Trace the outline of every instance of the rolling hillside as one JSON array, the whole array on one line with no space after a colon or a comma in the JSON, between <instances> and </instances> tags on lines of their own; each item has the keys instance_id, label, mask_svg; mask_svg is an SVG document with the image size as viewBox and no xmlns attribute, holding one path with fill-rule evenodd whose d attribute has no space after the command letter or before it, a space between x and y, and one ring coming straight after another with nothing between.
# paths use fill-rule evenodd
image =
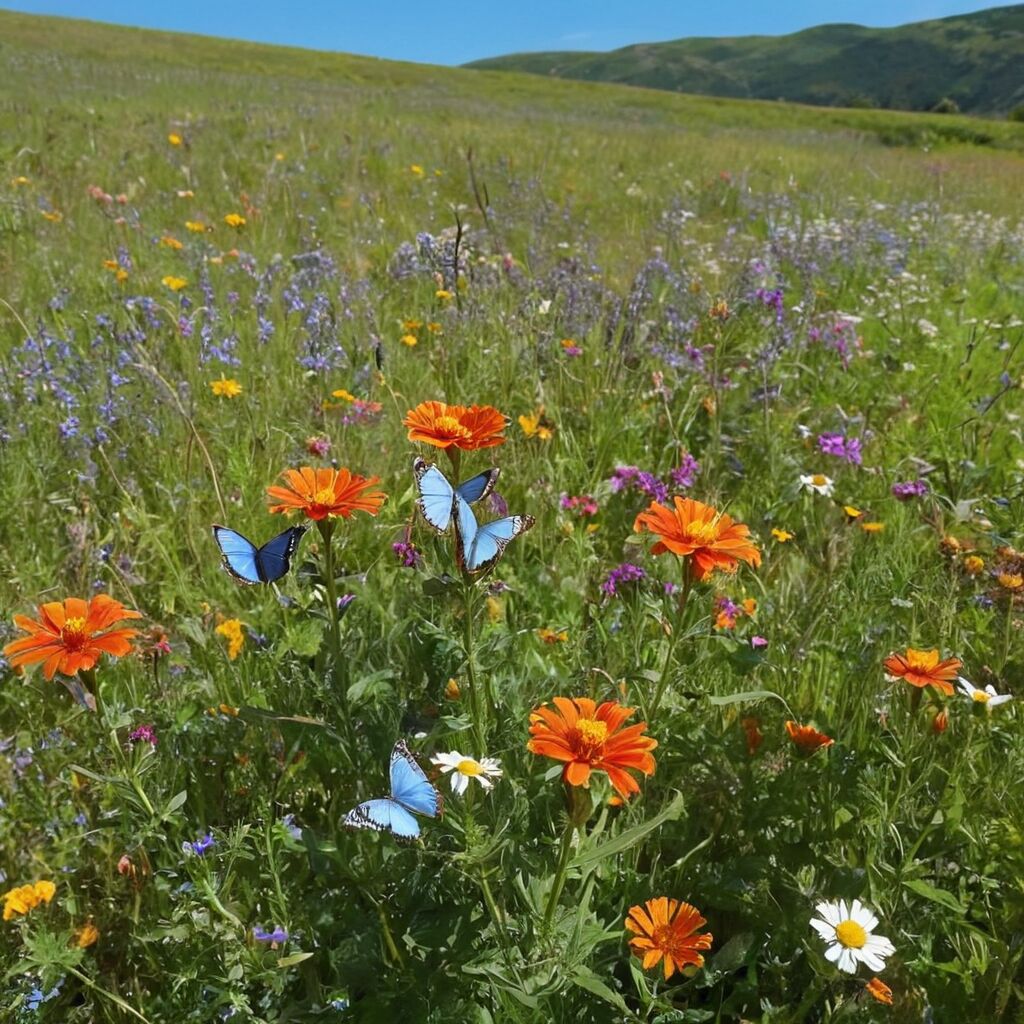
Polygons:
<instances>
[{"instance_id":1,"label":"rolling hillside","mask_svg":"<svg viewBox=\"0 0 1024 1024\"><path fill-rule=\"evenodd\" d=\"M1024 102L1024 4L886 29L875 29L846 24L824 25L779 37L693 38L631 46L609 52L552 52L517 54L472 62L469 68L524 71L553 77L612 82L672 91L741 98L778 99L828 106L861 106L928 111L944 98L952 99L964 113L1004 114Z\"/></svg>"}]
</instances>

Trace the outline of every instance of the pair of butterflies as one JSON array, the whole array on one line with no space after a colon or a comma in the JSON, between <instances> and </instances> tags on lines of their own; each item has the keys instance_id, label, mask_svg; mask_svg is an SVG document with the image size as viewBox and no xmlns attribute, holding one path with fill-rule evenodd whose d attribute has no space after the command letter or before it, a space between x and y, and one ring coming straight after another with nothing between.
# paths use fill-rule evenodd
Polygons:
<instances>
[{"instance_id":1,"label":"pair of butterflies","mask_svg":"<svg viewBox=\"0 0 1024 1024\"><path fill-rule=\"evenodd\" d=\"M349 811L344 820L345 826L391 832L398 839L413 840L420 836L420 827L413 813L432 818L439 816L442 804L441 794L429 781L402 739L394 745L390 760L390 797L367 800Z\"/></svg>"},{"instance_id":2,"label":"pair of butterflies","mask_svg":"<svg viewBox=\"0 0 1024 1024\"><path fill-rule=\"evenodd\" d=\"M437 533L444 534L454 522L456 558L460 570L473 574L484 572L495 564L511 541L534 525L534 517L527 515L509 516L480 525L470 507L491 493L499 475L499 468L489 469L454 487L435 465L417 457L413 464L414 479L418 495L417 504L424 519Z\"/></svg>"}]
</instances>

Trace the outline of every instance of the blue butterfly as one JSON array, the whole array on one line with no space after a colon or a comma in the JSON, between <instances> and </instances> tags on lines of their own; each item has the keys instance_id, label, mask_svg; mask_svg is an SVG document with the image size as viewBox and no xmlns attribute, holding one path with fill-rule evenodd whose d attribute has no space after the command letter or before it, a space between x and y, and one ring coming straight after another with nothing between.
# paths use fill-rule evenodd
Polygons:
<instances>
[{"instance_id":1,"label":"blue butterfly","mask_svg":"<svg viewBox=\"0 0 1024 1024\"><path fill-rule=\"evenodd\" d=\"M413 464L415 483L419 495L417 504L426 522L440 534L447 532L452 520L453 503L456 493L464 502L476 503L491 493L500 472L498 468L489 469L471 478L454 488L444 475L435 465L417 457Z\"/></svg>"},{"instance_id":2,"label":"blue butterfly","mask_svg":"<svg viewBox=\"0 0 1024 1024\"><path fill-rule=\"evenodd\" d=\"M441 795L429 781L402 739L394 745L390 761L391 797L368 800L353 808L345 817L344 824L350 827L389 831L397 838L410 840L419 837L420 827L410 811L428 817L438 817L442 803Z\"/></svg>"},{"instance_id":3,"label":"blue butterfly","mask_svg":"<svg viewBox=\"0 0 1024 1024\"><path fill-rule=\"evenodd\" d=\"M510 516L490 522L480 526L468 504L456 494L454 500L456 546L456 557L460 570L473 574L485 571L495 564L511 541L534 525L534 518L528 515Z\"/></svg>"},{"instance_id":4,"label":"blue butterfly","mask_svg":"<svg viewBox=\"0 0 1024 1024\"><path fill-rule=\"evenodd\" d=\"M219 525L213 525L213 534L223 556L223 567L237 581L248 585L273 582L281 578L289 571L291 558L308 527L303 525L290 527L259 548L238 532Z\"/></svg>"}]
</instances>

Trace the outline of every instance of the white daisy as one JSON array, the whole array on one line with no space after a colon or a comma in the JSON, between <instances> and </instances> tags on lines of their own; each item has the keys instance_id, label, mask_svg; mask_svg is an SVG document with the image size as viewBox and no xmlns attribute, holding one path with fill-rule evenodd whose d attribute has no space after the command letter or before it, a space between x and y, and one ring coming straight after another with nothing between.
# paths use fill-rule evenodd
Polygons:
<instances>
[{"instance_id":1,"label":"white daisy","mask_svg":"<svg viewBox=\"0 0 1024 1024\"><path fill-rule=\"evenodd\" d=\"M492 779L499 778L503 775L499 760L485 757L478 760L455 751L439 754L431 758L431 763L441 768L443 774L452 773L451 782L452 791L458 795L464 794L471 779L475 778L486 791L493 787Z\"/></svg>"},{"instance_id":2,"label":"white daisy","mask_svg":"<svg viewBox=\"0 0 1024 1024\"><path fill-rule=\"evenodd\" d=\"M982 689L978 688L964 677L958 676L958 683L961 690L964 694L975 702L985 705L990 709L1013 699L1012 695L1006 694L998 694L991 684Z\"/></svg>"},{"instance_id":3,"label":"white daisy","mask_svg":"<svg viewBox=\"0 0 1024 1024\"><path fill-rule=\"evenodd\" d=\"M877 917L855 898L849 906L845 901L819 903L815 909L821 919L812 918L810 924L829 945L825 952L826 958L837 965L839 970L849 973L856 973L858 962L865 964L868 969L877 973L885 968L885 959L896 951L889 939L872 933L879 923Z\"/></svg>"},{"instance_id":4,"label":"white daisy","mask_svg":"<svg viewBox=\"0 0 1024 1024\"><path fill-rule=\"evenodd\" d=\"M823 474L813 474L811 475L800 475L800 485L805 489L814 491L824 496L831 496L833 491L834 481L830 478Z\"/></svg>"}]
</instances>

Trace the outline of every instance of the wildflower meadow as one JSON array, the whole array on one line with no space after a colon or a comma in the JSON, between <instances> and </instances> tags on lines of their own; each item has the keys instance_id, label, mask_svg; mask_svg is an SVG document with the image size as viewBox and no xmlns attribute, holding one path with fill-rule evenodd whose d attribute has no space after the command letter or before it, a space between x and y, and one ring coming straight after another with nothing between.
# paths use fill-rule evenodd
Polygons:
<instances>
[{"instance_id":1,"label":"wildflower meadow","mask_svg":"<svg viewBox=\"0 0 1024 1024\"><path fill-rule=\"evenodd\" d=\"M0 846L0 1021L66 1024L353 1021L448 1023L1024 1022L1024 521L1024 126L956 117L802 108L384 62L0 13Z\"/></svg>"}]
</instances>

